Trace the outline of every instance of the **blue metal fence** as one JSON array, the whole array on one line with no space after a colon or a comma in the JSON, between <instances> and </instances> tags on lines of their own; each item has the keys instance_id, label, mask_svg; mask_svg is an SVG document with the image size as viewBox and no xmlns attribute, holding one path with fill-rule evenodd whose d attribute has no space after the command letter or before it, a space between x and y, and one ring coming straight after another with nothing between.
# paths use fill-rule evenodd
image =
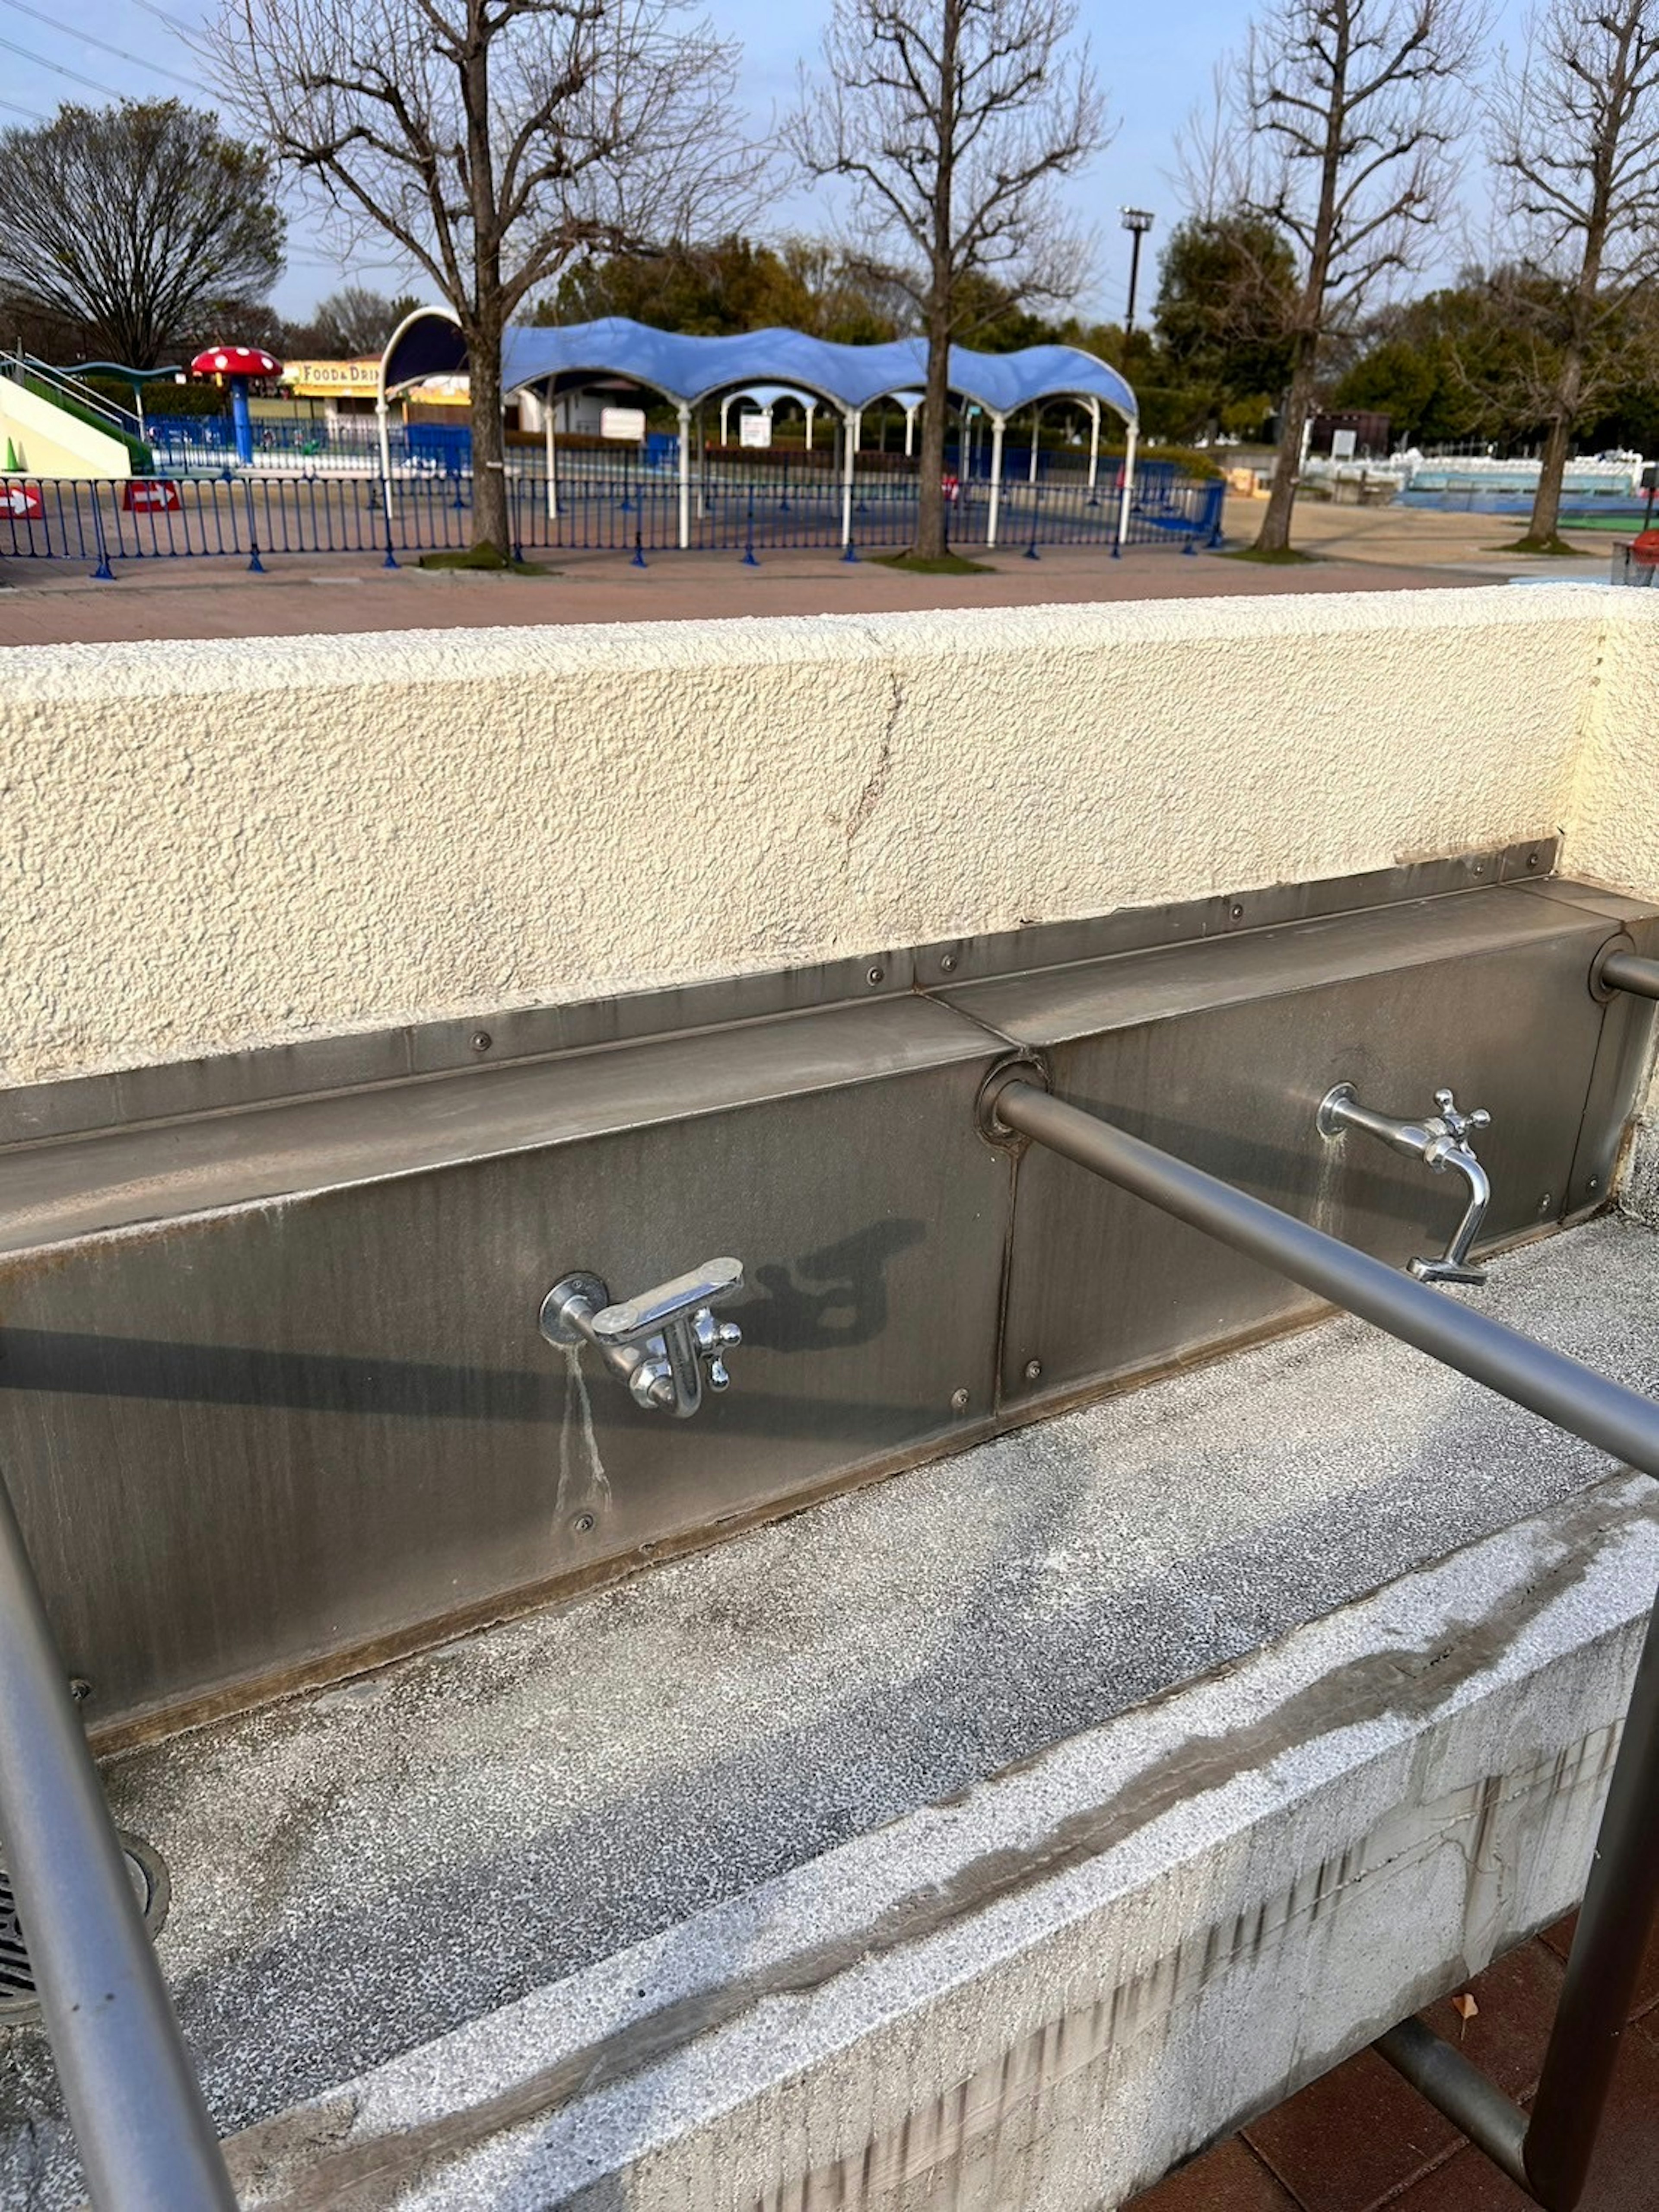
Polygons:
<instances>
[{"instance_id":1,"label":"blue metal fence","mask_svg":"<svg viewBox=\"0 0 1659 2212\"><path fill-rule=\"evenodd\" d=\"M377 553L389 562L428 550L463 550L471 542L471 478L436 468L426 474L242 474L116 482L0 477L0 557L84 560L106 576L115 561L240 555L257 568L263 554ZM678 477L632 456L545 477L516 474L509 479L509 510L515 546L525 552L586 550L661 553L679 545ZM830 470L785 464L758 472L704 465L691 480L688 518L690 547L759 556L765 551L842 545L844 489ZM1115 544L1121 502L1115 472L1104 471L1093 495L1082 479L1004 484L1000 495L996 538L1000 548L1036 555L1042 545ZM1188 550L1220 542L1224 485L1151 472L1134 488L1126 543L1167 543ZM854 482L850 529L854 548L903 548L915 538L917 501L915 477L871 474ZM991 501L989 483L976 477L961 483L947 511L950 539L967 550L987 544Z\"/></svg>"}]
</instances>

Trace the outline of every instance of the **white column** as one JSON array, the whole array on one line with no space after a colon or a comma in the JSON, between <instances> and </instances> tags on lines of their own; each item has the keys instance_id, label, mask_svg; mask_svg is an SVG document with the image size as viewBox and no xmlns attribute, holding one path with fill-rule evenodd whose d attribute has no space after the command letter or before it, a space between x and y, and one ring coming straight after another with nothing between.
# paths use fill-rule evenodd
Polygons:
<instances>
[{"instance_id":1,"label":"white column","mask_svg":"<svg viewBox=\"0 0 1659 2212\"><path fill-rule=\"evenodd\" d=\"M914 458L914 433L920 403L905 407L905 439L904 452L906 459Z\"/></svg>"},{"instance_id":2,"label":"white column","mask_svg":"<svg viewBox=\"0 0 1659 2212\"><path fill-rule=\"evenodd\" d=\"M1091 499L1097 491L1100 431L1100 405L1097 399L1091 398L1090 402L1091 423L1088 479L1088 489Z\"/></svg>"},{"instance_id":3,"label":"white column","mask_svg":"<svg viewBox=\"0 0 1659 2212\"><path fill-rule=\"evenodd\" d=\"M1032 486L1036 485L1037 478L1040 421L1042 408L1040 402L1033 410L1032 427L1028 483Z\"/></svg>"},{"instance_id":4,"label":"white column","mask_svg":"<svg viewBox=\"0 0 1659 2212\"><path fill-rule=\"evenodd\" d=\"M690 446L691 411L689 406L682 404L678 410L678 539L680 550L689 550L690 532Z\"/></svg>"},{"instance_id":5,"label":"white column","mask_svg":"<svg viewBox=\"0 0 1659 2212\"><path fill-rule=\"evenodd\" d=\"M553 443L553 423L557 415L557 404L553 397L553 379L550 375L542 392L542 416L546 434L546 520L556 523L560 518L560 462L557 459L557 447Z\"/></svg>"},{"instance_id":6,"label":"white column","mask_svg":"<svg viewBox=\"0 0 1659 2212\"><path fill-rule=\"evenodd\" d=\"M377 394L376 402L377 427L383 477L388 483L391 473L387 398L382 391Z\"/></svg>"},{"instance_id":7,"label":"white column","mask_svg":"<svg viewBox=\"0 0 1659 2212\"><path fill-rule=\"evenodd\" d=\"M809 453L812 450L813 440L813 431L816 407L816 402L809 400L804 403L805 411L805 450Z\"/></svg>"},{"instance_id":8,"label":"white column","mask_svg":"<svg viewBox=\"0 0 1659 2212\"><path fill-rule=\"evenodd\" d=\"M993 435L990 495L988 518L986 543L988 549L995 546L1000 501L1005 418L999 414L991 416Z\"/></svg>"},{"instance_id":9,"label":"white column","mask_svg":"<svg viewBox=\"0 0 1659 2212\"><path fill-rule=\"evenodd\" d=\"M1117 541L1120 549L1126 544L1133 485L1133 475L1138 439L1138 422L1132 419L1127 425L1126 450L1120 506Z\"/></svg>"},{"instance_id":10,"label":"white column","mask_svg":"<svg viewBox=\"0 0 1659 2212\"><path fill-rule=\"evenodd\" d=\"M861 416L858 410L848 410L843 417L844 457L843 465L842 541L844 546L850 544L852 535L852 514L854 483L854 471Z\"/></svg>"},{"instance_id":11,"label":"white column","mask_svg":"<svg viewBox=\"0 0 1659 2212\"><path fill-rule=\"evenodd\" d=\"M720 409L720 441L723 447L727 441L728 428L728 410L732 401L729 397L721 399Z\"/></svg>"}]
</instances>

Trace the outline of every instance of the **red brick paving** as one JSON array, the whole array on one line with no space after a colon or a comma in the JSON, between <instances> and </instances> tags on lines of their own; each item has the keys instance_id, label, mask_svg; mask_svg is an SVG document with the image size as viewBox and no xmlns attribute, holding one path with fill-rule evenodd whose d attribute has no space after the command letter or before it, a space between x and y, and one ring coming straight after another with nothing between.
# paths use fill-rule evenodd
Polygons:
<instances>
[{"instance_id":1,"label":"red brick paving","mask_svg":"<svg viewBox=\"0 0 1659 2212\"><path fill-rule=\"evenodd\" d=\"M1520 2212L1532 2203L1370 2051L1363 2051L1139 2198L1127 2212ZM1573 1925L1571 1917L1495 1964L1469 1985L1480 2010L1465 2027L1445 1999L1421 2015L1437 2033L1459 2040L1468 2057L1508 2094L1526 2103L1534 2092ZM1650 1948L1631 2027L1626 2034L1595 2166L1579 2212L1655 2212L1659 2206L1659 1939Z\"/></svg>"},{"instance_id":2,"label":"red brick paving","mask_svg":"<svg viewBox=\"0 0 1659 2212\"><path fill-rule=\"evenodd\" d=\"M116 583L96 583L72 563L0 561L0 645L349 633L417 628L629 622L744 616L850 614L946 608L1431 587L1504 580L1500 576L1334 559L1284 569L1157 548L1133 549L1118 561L1099 549L1054 548L1034 563L1016 554L994 555L987 574L939 578L896 572L872 559L848 564L833 554L780 553L748 569L735 554L655 555L643 571L620 555L550 555L557 572L525 579L383 569L371 556L264 556L266 574L250 575L241 557L126 564Z\"/></svg>"}]
</instances>

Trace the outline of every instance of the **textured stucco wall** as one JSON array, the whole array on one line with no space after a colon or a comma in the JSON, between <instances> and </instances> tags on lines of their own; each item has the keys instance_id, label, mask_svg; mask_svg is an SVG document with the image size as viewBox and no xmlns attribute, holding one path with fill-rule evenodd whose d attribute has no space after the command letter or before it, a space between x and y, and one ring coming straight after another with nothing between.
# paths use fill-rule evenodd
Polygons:
<instances>
[{"instance_id":1,"label":"textured stucco wall","mask_svg":"<svg viewBox=\"0 0 1659 2212\"><path fill-rule=\"evenodd\" d=\"M1568 860L1575 872L1659 901L1659 602L1650 602L1649 593L1607 593L1607 609L1589 679L1590 696L1565 821ZM1626 1183L1626 1199L1652 1218L1659 1200L1659 1068L1656 1065Z\"/></svg>"},{"instance_id":2,"label":"textured stucco wall","mask_svg":"<svg viewBox=\"0 0 1659 2212\"><path fill-rule=\"evenodd\" d=\"M7 876L8 958L0 972L0 1081L18 1083L538 1000L559 999L1352 870L1552 830L1565 822L1611 595L1568 586L902 616L16 650L0 702L0 851Z\"/></svg>"}]
</instances>

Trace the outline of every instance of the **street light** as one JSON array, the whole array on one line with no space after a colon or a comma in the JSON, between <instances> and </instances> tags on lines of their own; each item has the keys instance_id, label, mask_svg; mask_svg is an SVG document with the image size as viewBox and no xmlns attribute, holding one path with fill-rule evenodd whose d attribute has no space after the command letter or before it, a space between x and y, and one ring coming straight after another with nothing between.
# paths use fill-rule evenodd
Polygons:
<instances>
[{"instance_id":1,"label":"street light","mask_svg":"<svg viewBox=\"0 0 1659 2212\"><path fill-rule=\"evenodd\" d=\"M1142 239L1153 225L1155 218L1152 211L1136 208L1126 207L1121 210L1122 227L1132 234L1132 258L1125 329L1126 341L1133 334Z\"/></svg>"}]
</instances>

